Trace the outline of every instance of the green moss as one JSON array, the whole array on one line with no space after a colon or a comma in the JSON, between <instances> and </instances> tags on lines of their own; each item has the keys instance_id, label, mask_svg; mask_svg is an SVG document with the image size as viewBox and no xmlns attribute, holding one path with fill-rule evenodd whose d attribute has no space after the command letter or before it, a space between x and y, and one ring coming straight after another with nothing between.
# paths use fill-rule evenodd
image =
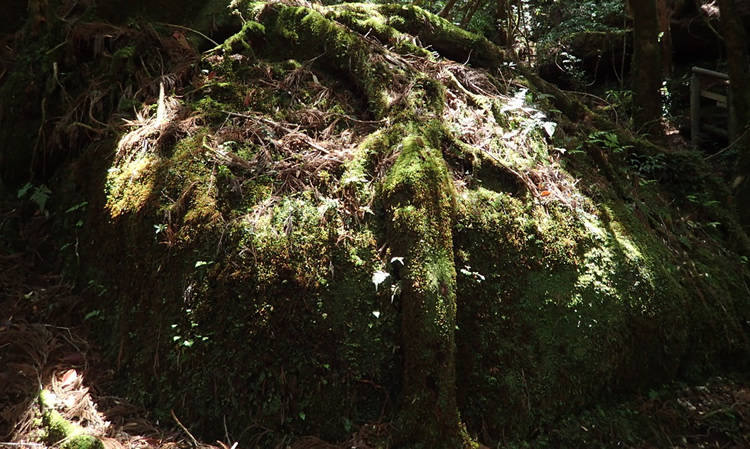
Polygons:
<instances>
[{"instance_id":1,"label":"green moss","mask_svg":"<svg viewBox=\"0 0 750 449\"><path fill-rule=\"evenodd\" d=\"M255 56L251 43L253 39L263 39L265 36L265 27L261 24L251 20L244 23L241 30L237 33L229 38L223 43L222 48L226 54L237 53L241 53L251 57Z\"/></svg>"},{"instance_id":2,"label":"green moss","mask_svg":"<svg viewBox=\"0 0 750 449\"><path fill-rule=\"evenodd\" d=\"M155 175L163 165L164 161L160 157L153 155L143 155L125 163L120 167L112 168L109 172L107 183L107 194L109 199L107 207L112 217L117 217L125 213L137 212L146 207L155 194L154 190L156 185Z\"/></svg>"},{"instance_id":3,"label":"green moss","mask_svg":"<svg viewBox=\"0 0 750 449\"><path fill-rule=\"evenodd\" d=\"M103 449L104 447L100 439L85 433L84 429L77 424L67 420L55 409L56 399L54 395L47 390L42 390L39 395L39 404L42 411L42 423L45 428L47 436L46 439L48 445L57 445L64 449Z\"/></svg>"},{"instance_id":4,"label":"green moss","mask_svg":"<svg viewBox=\"0 0 750 449\"><path fill-rule=\"evenodd\" d=\"M382 42L388 42L398 53L405 54L410 53L432 58L431 53L424 48L414 44L412 36L396 31L400 21L403 26L403 18L396 16L388 16L381 13L379 5L362 3L358 4L351 3L337 8L331 8L326 11L326 17L346 25L350 28L364 34L371 35Z\"/></svg>"},{"instance_id":5,"label":"green moss","mask_svg":"<svg viewBox=\"0 0 750 449\"><path fill-rule=\"evenodd\" d=\"M402 312L405 361L404 405L399 418L401 444L417 447L434 447L442 445L453 447L468 447L470 443L460 422L455 395L455 346L454 337L456 313L455 281L456 277L453 261L452 225L455 208L455 191L442 156L424 136L408 133L401 143L398 157L383 183L381 193L388 218L386 233L392 256L405 257L402 292Z\"/></svg>"},{"instance_id":6,"label":"green moss","mask_svg":"<svg viewBox=\"0 0 750 449\"><path fill-rule=\"evenodd\" d=\"M484 409L485 397L504 397L500 410L516 410L510 420L507 413L494 417L498 432L517 431L529 423L528 414L537 409L562 412L573 404L584 404L586 395L621 385L641 385L642 378L629 376L639 371L648 371L648 379L667 379L675 374L687 345L687 334L684 329L689 312L677 298L690 297L689 291L674 281L664 262L671 257L638 220L615 220L609 217L623 217L623 212L603 208L598 216L556 207L526 211L515 198L478 188L460 195L456 240L464 275L458 278L459 305L472 298L469 310L459 308L459 330L460 379L486 393L476 396L471 392L466 400L478 409ZM673 325L667 333L658 331L666 316ZM471 424L476 418L469 413L466 417Z\"/></svg>"},{"instance_id":7,"label":"green moss","mask_svg":"<svg viewBox=\"0 0 750 449\"><path fill-rule=\"evenodd\" d=\"M67 441L60 445L61 449L104 449L104 446L101 440L93 436L89 435L79 435Z\"/></svg>"},{"instance_id":8,"label":"green moss","mask_svg":"<svg viewBox=\"0 0 750 449\"><path fill-rule=\"evenodd\" d=\"M412 5L387 4L380 7L381 14L390 18L389 24L398 31L417 37L424 46L430 46L442 55L456 61L468 61L473 65L478 67L495 68L500 66L507 59L504 51L492 44L484 37L467 31L434 14Z\"/></svg>"},{"instance_id":9,"label":"green moss","mask_svg":"<svg viewBox=\"0 0 750 449\"><path fill-rule=\"evenodd\" d=\"M382 117L390 101L386 93L391 82L391 68L378 58L373 59L369 54L367 42L359 35L344 28L314 10L304 8L286 7L276 13L264 15L263 22L268 33L277 35L280 39L276 45L276 55L288 55L290 45L298 57L306 57L310 59L323 56L333 68L350 75L352 80L364 91L370 108L376 118ZM283 43L287 48L278 48Z\"/></svg>"}]
</instances>

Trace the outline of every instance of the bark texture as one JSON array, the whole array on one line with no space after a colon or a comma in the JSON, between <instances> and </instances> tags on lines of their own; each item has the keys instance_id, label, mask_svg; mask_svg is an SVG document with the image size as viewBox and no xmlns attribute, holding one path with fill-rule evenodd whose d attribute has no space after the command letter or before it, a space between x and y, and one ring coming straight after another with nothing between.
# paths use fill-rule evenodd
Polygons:
<instances>
[{"instance_id":1,"label":"bark texture","mask_svg":"<svg viewBox=\"0 0 750 449\"><path fill-rule=\"evenodd\" d=\"M750 225L750 183L748 179L750 175L750 137L747 132L750 121L750 80L747 76L748 67L750 67L750 60L748 56L747 35L737 10L737 3L732 0L720 0L722 30L728 58L729 73L731 86L731 104L733 112L733 121L736 141L732 144L738 148L738 157L735 169L735 177L733 185L741 223L746 230Z\"/></svg>"},{"instance_id":2,"label":"bark texture","mask_svg":"<svg viewBox=\"0 0 750 449\"><path fill-rule=\"evenodd\" d=\"M659 40L659 25L656 0L631 0L630 5L633 16L634 30L634 48L632 86L634 101L633 121L636 131L653 136L660 134L661 103L660 89L662 81L661 70L661 48Z\"/></svg>"}]
</instances>

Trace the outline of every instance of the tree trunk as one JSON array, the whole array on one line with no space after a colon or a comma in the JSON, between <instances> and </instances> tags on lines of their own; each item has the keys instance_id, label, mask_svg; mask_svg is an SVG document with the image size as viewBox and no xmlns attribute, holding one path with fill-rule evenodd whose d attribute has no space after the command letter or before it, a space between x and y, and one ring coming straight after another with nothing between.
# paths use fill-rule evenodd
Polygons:
<instances>
[{"instance_id":1,"label":"tree trunk","mask_svg":"<svg viewBox=\"0 0 750 449\"><path fill-rule=\"evenodd\" d=\"M463 18L460 23L459 27L465 28L471 20L476 12L481 6L484 0L473 0L468 6Z\"/></svg>"},{"instance_id":2,"label":"tree trunk","mask_svg":"<svg viewBox=\"0 0 750 449\"><path fill-rule=\"evenodd\" d=\"M731 104L733 112L733 120L736 142L729 142L738 149L738 157L735 168L735 178L733 184L736 200L741 223L746 230L750 227L750 183L748 179L750 175L750 133L748 133L750 121L750 79L746 76L750 66L750 59L748 55L747 36L742 22L736 9L736 4L734 0L719 0L721 16L722 32L727 53L731 93Z\"/></svg>"},{"instance_id":3,"label":"tree trunk","mask_svg":"<svg viewBox=\"0 0 750 449\"><path fill-rule=\"evenodd\" d=\"M507 0L496 0L495 18L498 30L498 34L497 43L502 46L512 47L512 30L510 18L509 6Z\"/></svg>"},{"instance_id":4,"label":"tree trunk","mask_svg":"<svg viewBox=\"0 0 750 449\"><path fill-rule=\"evenodd\" d=\"M630 7L633 15L634 31L634 48L632 86L634 103L633 122L636 131L654 137L659 137L661 133L660 121L661 117L661 98L660 91L662 82L661 69L661 49L659 41L659 25L656 0L630 0Z\"/></svg>"},{"instance_id":5,"label":"tree trunk","mask_svg":"<svg viewBox=\"0 0 750 449\"><path fill-rule=\"evenodd\" d=\"M670 78L673 70L672 45L672 41L670 23L670 19L674 6L673 1L665 0L658 0L658 10L661 48L662 52L662 73L665 78Z\"/></svg>"},{"instance_id":6,"label":"tree trunk","mask_svg":"<svg viewBox=\"0 0 750 449\"><path fill-rule=\"evenodd\" d=\"M402 150L383 185L383 200L388 216L387 237L393 256L403 256L405 265L402 280L402 325L404 353L404 379L401 410L398 422L397 447L456 448L468 447L470 443L461 423L456 402L455 332L456 318L456 277L453 259L452 228L455 206L455 190L440 152L430 146L425 137L409 136L402 141Z\"/></svg>"},{"instance_id":7,"label":"tree trunk","mask_svg":"<svg viewBox=\"0 0 750 449\"><path fill-rule=\"evenodd\" d=\"M448 19L453 8L457 2L457 0L449 0L439 14L439 16Z\"/></svg>"}]
</instances>

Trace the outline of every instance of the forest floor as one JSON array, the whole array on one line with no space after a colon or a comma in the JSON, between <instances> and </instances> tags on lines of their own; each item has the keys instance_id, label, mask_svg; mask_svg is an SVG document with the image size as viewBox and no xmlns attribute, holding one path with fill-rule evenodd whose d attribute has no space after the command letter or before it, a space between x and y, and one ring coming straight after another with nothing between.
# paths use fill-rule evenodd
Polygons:
<instances>
[{"instance_id":1,"label":"forest floor","mask_svg":"<svg viewBox=\"0 0 750 449\"><path fill-rule=\"evenodd\" d=\"M10 209L0 204L0 380L0 442L0 446L34 448L67 447L64 442L50 440L39 405L40 390L45 389L54 394L53 406L61 415L101 441L104 449L186 448L193 447L227 449L237 447L229 434L224 442L201 443L189 433L189 424L179 422L179 410L174 410L171 418L160 422L147 411L109 393L113 378L124 374L98 354L96 344L88 339L88 323L80 308L81 298L76 289L59 274L51 256L54 246L49 237L48 220L40 213L24 215L22 208ZM496 443L497 447L522 448L596 447L669 448L750 448L750 382L729 376L711 378L699 383L675 383L598 405L574 415L542 425L528 440ZM281 446L294 449L333 448L352 448L352 441L334 445L310 436ZM364 449L367 445L353 446Z\"/></svg>"}]
</instances>

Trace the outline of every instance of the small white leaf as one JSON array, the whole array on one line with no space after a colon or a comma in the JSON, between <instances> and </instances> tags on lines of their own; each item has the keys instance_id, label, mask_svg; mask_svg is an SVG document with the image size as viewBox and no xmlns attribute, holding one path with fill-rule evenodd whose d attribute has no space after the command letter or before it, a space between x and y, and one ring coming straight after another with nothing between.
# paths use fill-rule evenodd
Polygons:
<instances>
[{"instance_id":1,"label":"small white leaf","mask_svg":"<svg viewBox=\"0 0 750 449\"><path fill-rule=\"evenodd\" d=\"M557 123L548 121L549 122L544 122L542 126L549 137L552 137L556 129L557 125Z\"/></svg>"},{"instance_id":2,"label":"small white leaf","mask_svg":"<svg viewBox=\"0 0 750 449\"><path fill-rule=\"evenodd\" d=\"M380 312L378 311L373 311L372 314L377 318L379 318L380 314Z\"/></svg>"},{"instance_id":3,"label":"small white leaf","mask_svg":"<svg viewBox=\"0 0 750 449\"><path fill-rule=\"evenodd\" d=\"M403 267L404 263L404 257L392 257L390 262L393 264L395 262L399 262Z\"/></svg>"},{"instance_id":4,"label":"small white leaf","mask_svg":"<svg viewBox=\"0 0 750 449\"><path fill-rule=\"evenodd\" d=\"M376 291L377 291L379 285L385 281L390 275L389 273L382 271L376 271L372 276L372 281L375 285Z\"/></svg>"}]
</instances>

